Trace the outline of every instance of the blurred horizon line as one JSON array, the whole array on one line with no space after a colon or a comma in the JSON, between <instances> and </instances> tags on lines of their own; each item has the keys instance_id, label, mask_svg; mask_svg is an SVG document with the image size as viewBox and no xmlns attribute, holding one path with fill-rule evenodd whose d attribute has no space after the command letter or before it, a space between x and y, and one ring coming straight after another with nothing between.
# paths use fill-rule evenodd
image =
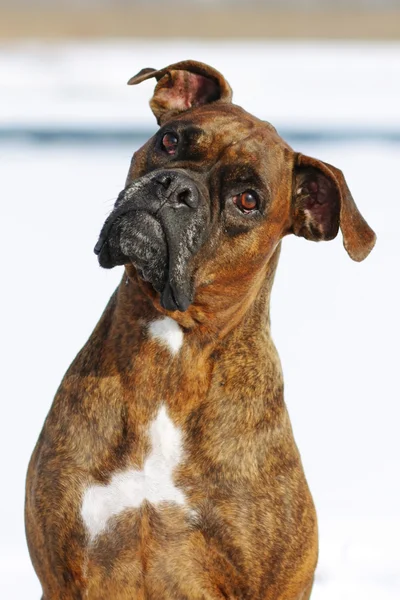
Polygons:
<instances>
[{"instance_id":1,"label":"blurred horizon line","mask_svg":"<svg viewBox=\"0 0 400 600\"><path fill-rule=\"evenodd\" d=\"M0 127L0 143L9 143L9 142L42 144L63 143L72 143L104 145L116 143L130 143L134 144L143 143L156 133L157 128L128 128L124 129L105 127L87 127L83 128L69 127L43 127L37 126L23 127ZM400 143L400 129L389 130L385 128L346 128L312 127L300 128L283 126L277 128L279 135L290 142L339 142L376 141Z\"/></svg>"}]
</instances>

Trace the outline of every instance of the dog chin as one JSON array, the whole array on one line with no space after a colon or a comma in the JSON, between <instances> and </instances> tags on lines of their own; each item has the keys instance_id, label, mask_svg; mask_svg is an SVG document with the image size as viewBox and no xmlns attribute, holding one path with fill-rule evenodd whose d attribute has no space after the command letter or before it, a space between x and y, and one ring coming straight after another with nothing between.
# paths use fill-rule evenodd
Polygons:
<instances>
[{"instance_id":1,"label":"dog chin","mask_svg":"<svg viewBox=\"0 0 400 600\"><path fill-rule=\"evenodd\" d=\"M134 260L131 260L131 264L135 269L138 276L143 282L151 286L154 290L160 294L160 303L163 308L169 311L177 311L184 312L188 309L192 302L192 300L186 292L177 286L175 286L167 279L164 285L159 285L155 282L151 272L143 268L136 266Z\"/></svg>"},{"instance_id":2,"label":"dog chin","mask_svg":"<svg viewBox=\"0 0 400 600\"><path fill-rule=\"evenodd\" d=\"M163 308L169 311L176 311L185 312L193 302L190 294L179 286L170 281L167 275L162 284L159 279L155 277L151 269L142 266L138 266L134 258L131 259L131 263L135 269L138 276L141 280L147 284L150 284L153 289L160 294L160 303Z\"/></svg>"}]
</instances>

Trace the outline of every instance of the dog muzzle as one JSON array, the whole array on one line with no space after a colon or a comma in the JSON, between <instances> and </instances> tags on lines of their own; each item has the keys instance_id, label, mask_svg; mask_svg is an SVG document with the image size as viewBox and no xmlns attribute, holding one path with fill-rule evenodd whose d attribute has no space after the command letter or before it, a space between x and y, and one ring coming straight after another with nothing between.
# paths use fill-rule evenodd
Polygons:
<instances>
[{"instance_id":1,"label":"dog muzzle","mask_svg":"<svg viewBox=\"0 0 400 600\"><path fill-rule=\"evenodd\" d=\"M198 251L204 242L210 220L208 203L204 193L200 193L199 184L183 170L159 170L133 181L120 193L112 212L105 222L94 250L98 256L100 265L105 268L132 263L140 277L151 284L156 291L160 293L160 302L164 309L185 311L193 301L194 293L194 285L190 265L191 259Z\"/></svg>"}]
</instances>

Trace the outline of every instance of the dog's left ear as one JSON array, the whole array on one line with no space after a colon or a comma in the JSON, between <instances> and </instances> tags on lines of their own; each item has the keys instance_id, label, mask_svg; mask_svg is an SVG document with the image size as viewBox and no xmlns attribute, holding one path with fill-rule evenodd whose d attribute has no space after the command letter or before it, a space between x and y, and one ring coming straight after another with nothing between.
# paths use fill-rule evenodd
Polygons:
<instances>
[{"instance_id":1,"label":"dog's left ear","mask_svg":"<svg viewBox=\"0 0 400 600\"><path fill-rule=\"evenodd\" d=\"M316 159L297 153L294 172L292 214L293 222L292 228L295 234L314 241L330 240L336 237L339 227L342 231L344 247L351 258L356 261L361 261L366 258L374 246L376 239L375 234L361 215L355 203L342 173L339 169Z\"/></svg>"},{"instance_id":2,"label":"dog's left ear","mask_svg":"<svg viewBox=\"0 0 400 600\"><path fill-rule=\"evenodd\" d=\"M153 97L150 102L151 108L160 125L166 115L171 116L176 113L183 112L194 107L217 101L230 102L232 98L232 91L227 81L218 71L207 65L196 61L188 60L171 65L161 70L157 70L150 68L143 69L128 81L128 85L135 85L155 76L157 83Z\"/></svg>"}]
</instances>

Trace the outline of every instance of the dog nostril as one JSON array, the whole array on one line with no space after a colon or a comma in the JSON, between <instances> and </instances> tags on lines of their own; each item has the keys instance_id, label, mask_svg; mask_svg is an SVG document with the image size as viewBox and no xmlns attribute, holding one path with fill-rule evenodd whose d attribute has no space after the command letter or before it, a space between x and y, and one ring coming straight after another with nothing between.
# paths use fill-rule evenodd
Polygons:
<instances>
[{"instance_id":1,"label":"dog nostril","mask_svg":"<svg viewBox=\"0 0 400 600\"><path fill-rule=\"evenodd\" d=\"M178 203L185 204L189 204L190 206L190 200L191 194L189 190L187 189L182 191L177 194L177 199Z\"/></svg>"},{"instance_id":2,"label":"dog nostril","mask_svg":"<svg viewBox=\"0 0 400 600\"><path fill-rule=\"evenodd\" d=\"M170 187L172 179L171 178L169 175L163 175L156 179L157 183L161 184L164 188L166 191Z\"/></svg>"}]
</instances>

